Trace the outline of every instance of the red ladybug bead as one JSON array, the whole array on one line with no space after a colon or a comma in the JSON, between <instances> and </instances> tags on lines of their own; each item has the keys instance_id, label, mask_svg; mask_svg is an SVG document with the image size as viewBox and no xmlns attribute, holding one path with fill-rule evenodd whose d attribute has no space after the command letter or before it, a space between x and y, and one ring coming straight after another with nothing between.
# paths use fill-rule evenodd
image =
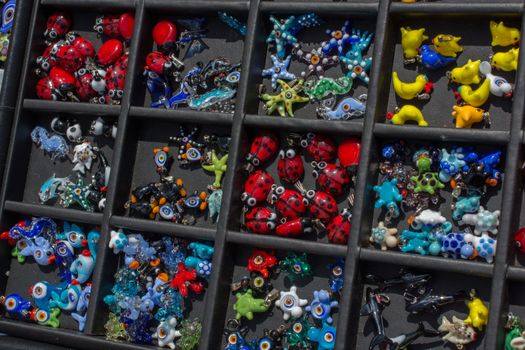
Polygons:
<instances>
[{"instance_id":1,"label":"red ladybug bead","mask_svg":"<svg viewBox=\"0 0 525 350\"><path fill-rule=\"evenodd\" d=\"M269 252L262 250L254 249L251 255L248 260L248 265L247 267L249 272L256 273L260 273L266 280L270 274L270 270L277 265L277 259L273 252Z\"/></svg>"},{"instance_id":2,"label":"red ladybug bead","mask_svg":"<svg viewBox=\"0 0 525 350\"><path fill-rule=\"evenodd\" d=\"M521 227L514 235L514 239L516 247L522 252L525 253L525 227Z\"/></svg>"},{"instance_id":3,"label":"red ladybug bead","mask_svg":"<svg viewBox=\"0 0 525 350\"><path fill-rule=\"evenodd\" d=\"M288 148L279 152L279 156L278 167L277 167L279 178L283 181L293 184L301 180L304 174L304 165L301 156L297 153L296 149L292 147L288 147Z\"/></svg>"},{"instance_id":4,"label":"red ladybug bead","mask_svg":"<svg viewBox=\"0 0 525 350\"><path fill-rule=\"evenodd\" d=\"M288 220L292 220L304 216L307 208L308 202L299 192L293 190L285 189L284 187L280 186L274 189L271 198L272 202L275 206L275 208L282 218Z\"/></svg>"},{"instance_id":5,"label":"red ladybug bead","mask_svg":"<svg viewBox=\"0 0 525 350\"><path fill-rule=\"evenodd\" d=\"M61 12L57 12L48 17L46 25L46 29L44 32L44 37L48 40L53 42L58 40L66 34L69 30L71 26L71 21L70 17L66 14Z\"/></svg>"},{"instance_id":6,"label":"red ladybug bead","mask_svg":"<svg viewBox=\"0 0 525 350\"><path fill-rule=\"evenodd\" d=\"M350 183L350 178L346 170L333 163L319 162L320 163L312 162L315 168L312 173L315 179L317 184L321 190L333 196L338 196L342 194L347 188Z\"/></svg>"},{"instance_id":7,"label":"red ladybug bead","mask_svg":"<svg viewBox=\"0 0 525 350\"><path fill-rule=\"evenodd\" d=\"M274 183L274 179L270 174L265 171L261 170L257 170L250 175L246 181L244 187L244 191L241 196L241 200L249 206L253 207L259 203L266 201Z\"/></svg>"},{"instance_id":8,"label":"red ladybug bead","mask_svg":"<svg viewBox=\"0 0 525 350\"><path fill-rule=\"evenodd\" d=\"M258 167L272 158L277 152L279 148L279 141L277 137L274 133L270 132L261 132L254 138L251 144L250 151L246 156L246 160L249 164L247 166L247 170L251 171L254 167Z\"/></svg>"},{"instance_id":9,"label":"red ladybug bead","mask_svg":"<svg viewBox=\"0 0 525 350\"><path fill-rule=\"evenodd\" d=\"M308 133L305 138L302 139L300 143L302 147L306 150L310 157L314 159L317 162L323 161L327 162L335 159L337 150L334 141L329 138L322 135L317 135L313 133Z\"/></svg>"},{"instance_id":10,"label":"red ladybug bead","mask_svg":"<svg viewBox=\"0 0 525 350\"><path fill-rule=\"evenodd\" d=\"M111 100L111 102L116 103L122 99L124 90L125 80L127 69L128 59L128 55L124 55L117 60L114 65L108 68L105 78L108 95Z\"/></svg>"},{"instance_id":11,"label":"red ladybug bead","mask_svg":"<svg viewBox=\"0 0 525 350\"><path fill-rule=\"evenodd\" d=\"M120 36L126 40L130 40L132 38L134 27L134 15L131 13L124 13L119 17L118 24L118 28Z\"/></svg>"},{"instance_id":12,"label":"red ladybug bead","mask_svg":"<svg viewBox=\"0 0 525 350\"><path fill-rule=\"evenodd\" d=\"M56 59L54 55L52 53L53 46L48 46L45 50L42 56L37 57L36 62L39 67L42 71L47 72L53 67L56 66Z\"/></svg>"},{"instance_id":13,"label":"red ladybug bead","mask_svg":"<svg viewBox=\"0 0 525 350\"><path fill-rule=\"evenodd\" d=\"M121 41L116 39L110 39L105 42L99 49L97 56L99 63L105 66L111 65L117 61L119 57L123 56L124 49L123 45Z\"/></svg>"},{"instance_id":14,"label":"red ladybug bead","mask_svg":"<svg viewBox=\"0 0 525 350\"><path fill-rule=\"evenodd\" d=\"M249 232L261 234L267 234L271 233L275 229L277 221L277 215L269 209L264 207L256 207L251 209L245 214L244 221L244 225Z\"/></svg>"},{"instance_id":15,"label":"red ladybug bead","mask_svg":"<svg viewBox=\"0 0 525 350\"><path fill-rule=\"evenodd\" d=\"M86 39L76 32L69 32L66 36L66 43L75 47L84 58L89 57L94 57L96 53L94 46L90 41Z\"/></svg>"},{"instance_id":16,"label":"red ladybug bead","mask_svg":"<svg viewBox=\"0 0 525 350\"><path fill-rule=\"evenodd\" d=\"M76 80L75 90L77 95L81 101L86 102L95 97L98 96L98 92L93 89L92 84L93 78L94 80L93 74L84 68L80 68L75 74Z\"/></svg>"},{"instance_id":17,"label":"red ladybug bead","mask_svg":"<svg viewBox=\"0 0 525 350\"><path fill-rule=\"evenodd\" d=\"M119 23L119 17L114 15L104 15L106 16L101 16L97 18L93 29L100 34L103 34L111 38L116 38L120 36Z\"/></svg>"},{"instance_id":18,"label":"red ladybug bead","mask_svg":"<svg viewBox=\"0 0 525 350\"><path fill-rule=\"evenodd\" d=\"M301 235L304 233L308 233L312 231L312 219L305 217L307 218L299 218L292 220L286 222L277 226L276 230L276 234L283 237L296 237Z\"/></svg>"},{"instance_id":19,"label":"red ladybug bead","mask_svg":"<svg viewBox=\"0 0 525 350\"><path fill-rule=\"evenodd\" d=\"M58 52L56 55L57 65L61 68L71 73L74 73L84 65L84 57L74 46L70 45L64 45L58 48Z\"/></svg>"},{"instance_id":20,"label":"red ladybug bead","mask_svg":"<svg viewBox=\"0 0 525 350\"><path fill-rule=\"evenodd\" d=\"M331 218L335 217L338 213L337 203L333 197L325 192L309 190L307 191L305 196L309 203L308 209L312 217L319 220L323 223L328 223Z\"/></svg>"},{"instance_id":21,"label":"red ladybug bead","mask_svg":"<svg viewBox=\"0 0 525 350\"><path fill-rule=\"evenodd\" d=\"M354 175L356 174L360 158L360 140L356 138L350 138L341 142L338 147L338 158L341 166L345 168L349 174Z\"/></svg>"},{"instance_id":22,"label":"red ladybug bead","mask_svg":"<svg viewBox=\"0 0 525 350\"><path fill-rule=\"evenodd\" d=\"M49 75L55 85L62 93L74 90L76 82L74 75L62 69L57 67L53 67L50 72Z\"/></svg>"},{"instance_id":23,"label":"red ladybug bead","mask_svg":"<svg viewBox=\"0 0 525 350\"><path fill-rule=\"evenodd\" d=\"M153 30L153 38L157 46L161 49L165 51L169 51L175 49L175 44L177 40L177 30L176 26L173 22L169 21L159 21L155 26Z\"/></svg>"},{"instance_id":24,"label":"red ladybug bead","mask_svg":"<svg viewBox=\"0 0 525 350\"><path fill-rule=\"evenodd\" d=\"M345 209L342 213L336 216L331 220L327 226L328 239L331 243L340 244L347 244L351 228L351 215L349 211Z\"/></svg>"},{"instance_id":25,"label":"red ladybug bead","mask_svg":"<svg viewBox=\"0 0 525 350\"><path fill-rule=\"evenodd\" d=\"M155 51L148 54L146 58L146 64L145 68L154 72L160 75L169 75L175 68L169 57L158 51Z\"/></svg>"},{"instance_id":26,"label":"red ladybug bead","mask_svg":"<svg viewBox=\"0 0 525 350\"><path fill-rule=\"evenodd\" d=\"M37 82L36 89L37 96L41 99L46 100L55 100L53 101L61 100L63 96L61 94L56 85L50 77L46 76L47 77L42 78Z\"/></svg>"}]
</instances>

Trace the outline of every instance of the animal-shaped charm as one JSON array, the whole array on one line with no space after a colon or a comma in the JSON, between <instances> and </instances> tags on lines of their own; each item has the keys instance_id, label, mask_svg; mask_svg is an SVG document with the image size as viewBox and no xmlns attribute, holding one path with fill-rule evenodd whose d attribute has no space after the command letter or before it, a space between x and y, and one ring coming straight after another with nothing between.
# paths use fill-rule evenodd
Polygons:
<instances>
[{"instance_id":1,"label":"animal-shaped charm","mask_svg":"<svg viewBox=\"0 0 525 350\"><path fill-rule=\"evenodd\" d=\"M462 52L463 48L458 44L462 37L456 37L452 35L446 34L440 34L432 39L432 42L436 51L440 54L447 57L457 57L457 53Z\"/></svg>"},{"instance_id":2,"label":"animal-shaped charm","mask_svg":"<svg viewBox=\"0 0 525 350\"><path fill-rule=\"evenodd\" d=\"M46 281L38 282L29 289L30 293L33 298L35 304L38 308L45 309L49 309L49 304L52 298L52 294L61 293L64 289L66 285L61 285L57 286L53 285Z\"/></svg>"},{"instance_id":3,"label":"animal-shaped charm","mask_svg":"<svg viewBox=\"0 0 525 350\"><path fill-rule=\"evenodd\" d=\"M470 105L465 105L461 106L457 105L452 106L453 110L451 114L455 120L455 124L456 128L470 128L474 124L479 123L485 121L489 121L490 114L484 110L480 108L474 107Z\"/></svg>"},{"instance_id":4,"label":"animal-shaped charm","mask_svg":"<svg viewBox=\"0 0 525 350\"><path fill-rule=\"evenodd\" d=\"M396 125L404 125L408 121L415 121L418 126L429 126L425 119L421 111L416 107L412 105L405 105L400 108L396 108L394 113L389 112L387 115L386 120Z\"/></svg>"},{"instance_id":5,"label":"animal-shaped charm","mask_svg":"<svg viewBox=\"0 0 525 350\"><path fill-rule=\"evenodd\" d=\"M421 255L427 255L429 251L430 241L429 242L430 234L427 232L416 232L408 230L404 230L401 235L401 239L403 243L400 250L404 253L409 252L413 252L418 253Z\"/></svg>"},{"instance_id":6,"label":"animal-shaped charm","mask_svg":"<svg viewBox=\"0 0 525 350\"><path fill-rule=\"evenodd\" d=\"M181 332L176 329L177 323L177 319L174 317L172 317L160 323L157 327L156 332L151 336L155 339L157 339L158 345L160 348L167 347L171 349L175 349L175 340L182 336Z\"/></svg>"},{"instance_id":7,"label":"animal-shaped charm","mask_svg":"<svg viewBox=\"0 0 525 350\"><path fill-rule=\"evenodd\" d=\"M89 280L94 269L95 265L95 261L91 254L88 250L84 250L72 264L70 268L73 277L79 284L83 284Z\"/></svg>"},{"instance_id":8,"label":"animal-shaped charm","mask_svg":"<svg viewBox=\"0 0 525 350\"><path fill-rule=\"evenodd\" d=\"M452 57L448 57L440 54L432 49L429 45L422 45L419 50L420 54L418 57L418 59L425 68L431 70L435 70L443 68L452 63L456 61L456 59Z\"/></svg>"},{"instance_id":9,"label":"animal-shaped charm","mask_svg":"<svg viewBox=\"0 0 525 350\"><path fill-rule=\"evenodd\" d=\"M518 45L520 41L520 31L518 28L506 27L502 21L498 23L494 21L490 21L489 25L492 37L491 46L503 46Z\"/></svg>"},{"instance_id":10,"label":"animal-shaped charm","mask_svg":"<svg viewBox=\"0 0 525 350\"><path fill-rule=\"evenodd\" d=\"M325 322L323 322L322 327L318 328L313 327L308 330L307 337L311 342L318 343L317 350L331 350L335 348L336 328L332 326Z\"/></svg>"},{"instance_id":11,"label":"animal-shaped charm","mask_svg":"<svg viewBox=\"0 0 525 350\"><path fill-rule=\"evenodd\" d=\"M451 257L456 258L468 259L472 257L474 253L474 248L469 244L465 241L463 233L449 233L445 235L438 233L438 239L441 244L441 252L444 257Z\"/></svg>"},{"instance_id":12,"label":"animal-shaped charm","mask_svg":"<svg viewBox=\"0 0 525 350\"><path fill-rule=\"evenodd\" d=\"M73 152L73 157L72 161L75 165L72 170L80 172L81 174L85 174L86 170L90 170L94 159L96 158L95 150L90 142L84 142L75 146Z\"/></svg>"},{"instance_id":13,"label":"animal-shaped charm","mask_svg":"<svg viewBox=\"0 0 525 350\"><path fill-rule=\"evenodd\" d=\"M484 209L481 205L477 214L464 214L459 224L466 224L474 226L474 232L476 235L480 235L483 233L491 233L495 235L498 233L500 210L497 210L493 212Z\"/></svg>"},{"instance_id":14,"label":"animal-shaped charm","mask_svg":"<svg viewBox=\"0 0 525 350\"><path fill-rule=\"evenodd\" d=\"M377 193L379 197L376 201L374 207L378 209L384 206L387 208L388 212L387 217L394 218L398 217L400 213L399 208L397 203L401 201L403 198L398 189L397 184L397 179L389 180L391 181L386 180L380 185L373 186L373 190Z\"/></svg>"},{"instance_id":15,"label":"animal-shaped charm","mask_svg":"<svg viewBox=\"0 0 525 350\"><path fill-rule=\"evenodd\" d=\"M415 81L411 83L406 83L401 81L398 76L397 72L392 72L392 83L395 91L397 95L403 99L407 100L411 100L415 98L419 100L427 100L430 98L430 94L433 90L433 84L427 80L429 79L425 75L421 74L417 76Z\"/></svg>"},{"instance_id":16,"label":"animal-shaped charm","mask_svg":"<svg viewBox=\"0 0 525 350\"><path fill-rule=\"evenodd\" d=\"M506 52L499 52L494 54L491 59L491 66L500 70L508 72L517 70L519 54L519 48L512 48Z\"/></svg>"},{"instance_id":17,"label":"animal-shaped charm","mask_svg":"<svg viewBox=\"0 0 525 350\"><path fill-rule=\"evenodd\" d=\"M47 130L38 126L33 129L31 133L31 138L35 145L41 149L47 154L51 157L52 161L57 161L64 159L69 152L69 147L64 137L57 135L52 135L50 136Z\"/></svg>"},{"instance_id":18,"label":"animal-shaped charm","mask_svg":"<svg viewBox=\"0 0 525 350\"><path fill-rule=\"evenodd\" d=\"M450 80L453 83L469 85L472 84L480 84L480 79L479 75L481 60L473 61L469 59L467 63L460 67L453 68L451 72L447 72L447 76Z\"/></svg>"},{"instance_id":19,"label":"animal-shaped charm","mask_svg":"<svg viewBox=\"0 0 525 350\"><path fill-rule=\"evenodd\" d=\"M83 231L79 226L75 224L71 224L65 221L63 227L63 232L56 235L56 238L62 240L67 240L73 248L82 248L85 244L85 235Z\"/></svg>"},{"instance_id":20,"label":"animal-shaped charm","mask_svg":"<svg viewBox=\"0 0 525 350\"><path fill-rule=\"evenodd\" d=\"M76 312L72 313L71 315L79 324L79 332L83 332L85 324L87 317L87 311L89 304L90 297L91 291L91 284L87 284L85 288L81 292L76 308Z\"/></svg>"},{"instance_id":21,"label":"animal-shaped charm","mask_svg":"<svg viewBox=\"0 0 525 350\"><path fill-rule=\"evenodd\" d=\"M393 249L398 246L399 242L397 235L398 231L396 228L387 228L382 221L379 222L377 227L373 228L372 229L369 239L370 243L376 244L380 246L381 250Z\"/></svg>"},{"instance_id":22,"label":"animal-shaped charm","mask_svg":"<svg viewBox=\"0 0 525 350\"><path fill-rule=\"evenodd\" d=\"M461 219L465 213L474 213L478 211L480 206L480 201L481 197L478 195L472 195L467 197L460 197L454 205L452 214L452 218L457 221Z\"/></svg>"},{"instance_id":23,"label":"animal-shaped charm","mask_svg":"<svg viewBox=\"0 0 525 350\"><path fill-rule=\"evenodd\" d=\"M444 316L443 316L438 330L441 332L447 333L441 338L446 342L456 345L457 349L464 349L464 346L471 343L477 339L477 333L471 326L467 324L462 320L456 317L457 316L452 316L452 321L450 321Z\"/></svg>"},{"instance_id":24,"label":"animal-shaped charm","mask_svg":"<svg viewBox=\"0 0 525 350\"><path fill-rule=\"evenodd\" d=\"M458 88L457 92L459 95L458 100L460 101L462 100L471 105L475 107L479 107L486 103L488 99L490 92L490 79L485 79L481 85L477 89L473 90L471 86L467 85L463 85Z\"/></svg>"},{"instance_id":25,"label":"animal-shaped charm","mask_svg":"<svg viewBox=\"0 0 525 350\"><path fill-rule=\"evenodd\" d=\"M500 76L497 76L491 73L492 69L490 62L486 61L483 61L480 66L480 73L486 77L486 79L490 80L490 92L494 95L500 97L512 97L513 92L513 88L511 84L504 78Z\"/></svg>"},{"instance_id":26,"label":"animal-shaped charm","mask_svg":"<svg viewBox=\"0 0 525 350\"><path fill-rule=\"evenodd\" d=\"M128 239L126 235L122 229L120 229L117 231L112 230L110 234L111 236L108 246L111 250L112 248L115 255L121 252L127 244L128 243Z\"/></svg>"},{"instance_id":27,"label":"animal-shaped charm","mask_svg":"<svg viewBox=\"0 0 525 350\"><path fill-rule=\"evenodd\" d=\"M77 284L72 284L68 288L64 290L59 294L55 292L51 292L52 296L52 300L50 302L50 307L57 307L63 310L68 311L72 311L76 309L80 297L81 291L81 287Z\"/></svg>"},{"instance_id":28,"label":"animal-shaped charm","mask_svg":"<svg viewBox=\"0 0 525 350\"><path fill-rule=\"evenodd\" d=\"M483 330L484 326L486 326L488 322L489 310L480 298L474 297L472 300L467 302L467 304L469 311L468 317L464 321L464 323L480 330Z\"/></svg>"},{"instance_id":29,"label":"animal-shaped charm","mask_svg":"<svg viewBox=\"0 0 525 350\"><path fill-rule=\"evenodd\" d=\"M366 109L366 103L367 95L362 93L357 99L352 97L348 97L341 101L337 107L333 110L331 110L325 106L321 106L316 109L318 116L324 119L329 120L347 120L357 118L364 116Z\"/></svg>"},{"instance_id":30,"label":"animal-shaped charm","mask_svg":"<svg viewBox=\"0 0 525 350\"><path fill-rule=\"evenodd\" d=\"M338 307L338 301L331 301L330 293L325 290L320 290L318 291L314 291L314 297L310 305L305 308L305 311L310 312L313 318L317 320L331 324L333 320L331 316L331 312L332 308Z\"/></svg>"},{"instance_id":31,"label":"animal-shaped charm","mask_svg":"<svg viewBox=\"0 0 525 350\"><path fill-rule=\"evenodd\" d=\"M425 29L426 28L412 29L409 27L400 27L401 35L401 43L405 60L405 63L415 63L416 59L418 55L418 50L422 43L424 41L428 39L428 36L424 35Z\"/></svg>"},{"instance_id":32,"label":"animal-shaped charm","mask_svg":"<svg viewBox=\"0 0 525 350\"><path fill-rule=\"evenodd\" d=\"M280 298L275 302L276 306L280 308L283 313L283 319L286 321L292 317L297 318L301 317L303 313L303 306L307 305L308 301L305 299L301 299L297 294L297 287L292 285L289 291L280 291Z\"/></svg>"},{"instance_id":33,"label":"animal-shaped charm","mask_svg":"<svg viewBox=\"0 0 525 350\"><path fill-rule=\"evenodd\" d=\"M469 233L464 235L464 240L469 243L473 246L478 256L484 259L487 263L492 264L496 250L497 244L497 240L492 238L485 233L480 236L479 237Z\"/></svg>"},{"instance_id":34,"label":"animal-shaped charm","mask_svg":"<svg viewBox=\"0 0 525 350\"><path fill-rule=\"evenodd\" d=\"M237 300L233 306L234 311L236 311L236 319L240 321L243 316L249 320L252 320L254 316L254 313L259 313L268 311L270 305L267 305L264 299L254 298L252 290L248 289L245 293L238 293L235 295Z\"/></svg>"}]
</instances>

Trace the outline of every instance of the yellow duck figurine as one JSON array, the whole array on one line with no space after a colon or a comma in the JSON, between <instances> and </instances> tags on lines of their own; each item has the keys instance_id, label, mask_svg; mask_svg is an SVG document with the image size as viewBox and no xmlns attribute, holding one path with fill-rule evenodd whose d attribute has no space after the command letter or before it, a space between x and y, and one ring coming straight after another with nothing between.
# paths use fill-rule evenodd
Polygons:
<instances>
[{"instance_id":1,"label":"yellow duck figurine","mask_svg":"<svg viewBox=\"0 0 525 350\"><path fill-rule=\"evenodd\" d=\"M415 98L421 100L425 100L430 98L430 93L428 93L432 91L432 83L428 83L428 79L425 75L421 74L417 76L415 82L411 83L405 83L400 80L398 76L397 72L392 72L392 83L395 91L398 96L403 99L407 100L411 100Z\"/></svg>"},{"instance_id":2,"label":"yellow duck figurine","mask_svg":"<svg viewBox=\"0 0 525 350\"><path fill-rule=\"evenodd\" d=\"M490 29L492 36L492 41L491 46L503 46L518 45L520 40L520 29L505 26L503 22L498 23L494 21L490 21Z\"/></svg>"},{"instance_id":3,"label":"yellow duck figurine","mask_svg":"<svg viewBox=\"0 0 525 350\"><path fill-rule=\"evenodd\" d=\"M496 68L503 71L510 71L517 70L518 61L519 55L519 48L512 48L506 52L499 52L494 54L491 59L491 63L492 67Z\"/></svg>"},{"instance_id":4,"label":"yellow duck figurine","mask_svg":"<svg viewBox=\"0 0 525 350\"><path fill-rule=\"evenodd\" d=\"M458 88L458 93L462 100L471 105L475 107L478 107L484 104L488 99L490 92L490 79L485 79L482 84L477 88L479 89L474 90L468 85L463 85Z\"/></svg>"},{"instance_id":5,"label":"yellow duck figurine","mask_svg":"<svg viewBox=\"0 0 525 350\"><path fill-rule=\"evenodd\" d=\"M409 27L400 27L401 35L401 43L405 59L413 63L418 55L418 50L424 40L428 39L428 36L424 35L425 29L426 28L412 29Z\"/></svg>"},{"instance_id":6,"label":"yellow duck figurine","mask_svg":"<svg viewBox=\"0 0 525 350\"><path fill-rule=\"evenodd\" d=\"M481 122L489 119L489 113L480 108L478 108L468 105L460 106L456 105L452 107L453 109L452 115L455 119L455 124L456 128L470 128L473 124Z\"/></svg>"},{"instance_id":7,"label":"yellow duck figurine","mask_svg":"<svg viewBox=\"0 0 525 350\"><path fill-rule=\"evenodd\" d=\"M489 310L484 304L480 298L475 297L470 301L466 303L469 309L468 317L464 320L465 324L469 325L480 330L482 330L484 326L486 326L488 322Z\"/></svg>"},{"instance_id":8,"label":"yellow duck figurine","mask_svg":"<svg viewBox=\"0 0 525 350\"><path fill-rule=\"evenodd\" d=\"M449 72L447 72L447 76L451 82L455 83L468 85L473 84L479 84L480 82L479 71L481 60L473 61L469 59L467 63L461 67L457 67L453 69Z\"/></svg>"},{"instance_id":9,"label":"yellow duck figurine","mask_svg":"<svg viewBox=\"0 0 525 350\"><path fill-rule=\"evenodd\" d=\"M461 37L456 37L452 35L446 34L440 34L432 39L432 42L436 51L440 54L447 57L457 57L457 53L462 52L463 48L457 43L461 40Z\"/></svg>"},{"instance_id":10,"label":"yellow duck figurine","mask_svg":"<svg viewBox=\"0 0 525 350\"><path fill-rule=\"evenodd\" d=\"M428 123L426 122L422 113L418 108L412 105L406 105L401 108L402 109L396 108L394 113L390 113L392 112L387 113L387 120L396 125L404 125L408 121L413 121L417 122L418 126L428 126Z\"/></svg>"}]
</instances>

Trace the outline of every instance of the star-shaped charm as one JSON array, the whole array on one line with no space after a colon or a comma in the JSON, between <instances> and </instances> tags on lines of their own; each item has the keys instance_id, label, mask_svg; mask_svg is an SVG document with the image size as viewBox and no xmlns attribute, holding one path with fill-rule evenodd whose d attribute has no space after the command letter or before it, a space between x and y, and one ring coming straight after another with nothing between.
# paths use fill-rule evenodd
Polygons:
<instances>
[{"instance_id":1,"label":"star-shaped charm","mask_svg":"<svg viewBox=\"0 0 525 350\"><path fill-rule=\"evenodd\" d=\"M339 62L339 56L325 56L320 48L316 49L312 49L310 52L306 52L301 49L299 45L295 45L293 52L299 60L307 64L307 69L301 73L302 78L306 78L313 74L320 78L322 78L325 71L330 67L337 65Z\"/></svg>"},{"instance_id":2,"label":"star-shaped charm","mask_svg":"<svg viewBox=\"0 0 525 350\"><path fill-rule=\"evenodd\" d=\"M277 87L277 79L286 80L292 80L296 78L296 76L288 71L288 67L291 59L291 55L287 56L285 60L281 60L276 56L271 54L271 58L273 65L271 68L264 69L262 73L263 77L271 76L272 84L272 88L275 90Z\"/></svg>"},{"instance_id":3,"label":"star-shaped charm","mask_svg":"<svg viewBox=\"0 0 525 350\"><path fill-rule=\"evenodd\" d=\"M89 212L93 212L94 210L93 204L88 200L88 196L90 191L89 186L85 185L83 179L79 177L77 183L70 181L67 182L65 186L64 191L61 202L64 208L68 208L75 203L80 205L84 209Z\"/></svg>"},{"instance_id":4,"label":"star-shaped charm","mask_svg":"<svg viewBox=\"0 0 525 350\"><path fill-rule=\"evenodd\" d=\"M372 57L364 58L359 54L354 58L349 58L345 56L341 56L339 57L341 61L345 67L348 71L347 76L353 79L357 78L367 85L368 85L370 79L368 73L371 67L372 63ZM353 50L352 49L349 53Z\"/></svg>"},{"instance_id":5,"label":"star-shaped charm","mask_svg":"<svg viewBox=\"0 0 525 350\"><path fill-rule=\"evenodd\" d=\"M331 39L327 41L321 43L322 52L327 55L336 47L339 55L343 55L345 45L355 42L355 38L348 33L351 25L351 21L346 21L340 30L327 30L326 33L331 36Z\"/></svg>"},{"instance_id":6,"label":"star-shaped charm","mask_svg":"<svg viewBox=\"0 0 525 350\"><path fill-rule=\"evenodd\" d=\"M285 52L286 46L296 43L298 41L292 32L291 28L292 29L294 25L296 20L295 16L291 16L285 20L281 19L281 21L273 16L270 16L270 20L273 24L273 29L266 41L268 43L275 42L276 54L281 59L285 57Z\"/></svg>"},{"instance_id":7,"label":"star-shaped charm","mask_svg":"<svg viewBox=\"0 0 525 350\"><path fill-rule=\"evenodd\" d=\"M294 117L293 110L293 103L304 103L309 101L308 97L299 96L298 92L302 91L303 80L301 80L296 84L292 88L285 82L281 80L277 80L282 89L280 93L276 95L270 95L265 93L260 96L261 99L266 102L265 105L265 109L267 110L267 114L270 114L277 109L278 112L281 117L286 117L287 113L290 117Z\"/></svg>"}]
</instances>

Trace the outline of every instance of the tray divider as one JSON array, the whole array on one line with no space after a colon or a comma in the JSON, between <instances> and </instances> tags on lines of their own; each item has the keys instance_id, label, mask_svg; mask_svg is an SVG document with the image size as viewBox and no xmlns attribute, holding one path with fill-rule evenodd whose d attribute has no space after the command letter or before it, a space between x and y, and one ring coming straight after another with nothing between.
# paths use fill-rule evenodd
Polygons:
<instances>
[{"instance_id":1,"label":"tray divider","mask_svg":"<svg viewBox=\"0 0 525 350\"><path fill-rule=\"evenodd\" d=\"M213 270L206 293L205 305L206 317L202 320L203 328L199 349L203 350L218 348L222 336L224 320L224 312L228 305L229 283L228 277L234 267L229 259L229 246L227 242L227 232L231 214L231 203L237 199L233 194L235 192L236 176L242 166L241 139L243 131L242 124L246 109L246 97L253 68L252 64L254 49L254 43L260 20L259 10L260 0L254 0L250 2L247 20L247 31L244 42L242 60L241 78L239 82L236 98L236 102L231 133L231 140L228 169L223 180L223 194L219 219L217 225L215 240L215 250L213 258Z\"/></svg>"},{"instance_id":2,"label":"tray divider","mask_svg":"<svg viewBox=\"0 0 525 350\"><path fill-rule=\"evenodd\" d=\"M92 290L85 330L85 334L100 334L103 330L107 309L103 303L103 297L111 290L113 276L116 271L111 268L116 266L117 257L112 253L108 247L111 229L110 226L110 220L113 214L113 209L114 201L117 190L119 174L125 164L121 164L121 160L124 149L128 125L128 118L130 107L130 99L135 77L133 73L126 77L124 93L121 105L121 111L118 120L118 132L115 141L113 156L111 162L111 170L106 199L106 205L103 216L100 241L99 239L96 265L92 279ZM128 67L128 71L134 72L137 64L138 50L142 32L142 25L145 12L143 0L138 0L136 4L135 13L135 26L129 55Z\"/></svg>"},{"instance_id":3,"label":"tray divider","mask_svg":"<svg viewBox=\"0 0 525 350\"><path fill-rule=\"evenodd\" d=\"M373 63L371 70L371 76L368 91L367 105L361 142L361 152L355 191L355 200L352 212L352 225L345 264L345 283L340 302L341 306L339 313L338 324L346 327L339 327L336 342L336 349L351 349L356 347L357 336L360 331L359 326L359 313L362 297L362 290L360 269L360 235L369 230L369 224L364 221L370 198L371 175L370 164L373 151L374 135L373 135L376 110L381 103L379 99L382 79L382 73L381 69L383 64L385 48L387 44L385 38L389 23L389 14L390 0L380 0L379 5L374 40Z\"/></svg>"},{"instance_id":4,"label":"tray divider","mask_svg":"<svg viewBox=\"0 0 525 350\"><path fill-rule=\"evenodd\" d=\"M501 210L499 231L497 237L497 246L491 292L489 321L486 331L485 349L499 349L504 348L506 315L509 302L507 272L510 261L515 255L510 251L515 249L512 240L512 236L519 224L519 214L522 193L520 184L521 170L521 163L523 159L522 141L523 116L525 112L525 82L523 78L525 74L525 57L520 56L519 60L513 99L510 138L507 148L503 187L503 198ZM525 30L525 15L522 15L521 30Z\"/></svg>"}]
</instances>

